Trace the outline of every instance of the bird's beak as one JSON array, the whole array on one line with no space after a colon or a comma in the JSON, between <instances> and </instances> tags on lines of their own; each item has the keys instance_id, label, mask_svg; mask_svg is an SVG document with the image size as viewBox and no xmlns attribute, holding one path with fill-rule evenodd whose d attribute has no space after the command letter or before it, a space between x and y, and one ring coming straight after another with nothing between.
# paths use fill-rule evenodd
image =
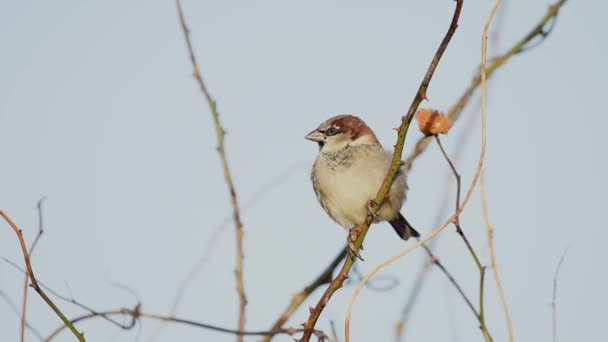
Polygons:
<instances>
[{"instance_id":1,"label":"bird's beak","mask_svg":"<svg viewBox=\"0 0 608 342\"><path fill-rule=\"evenodd\" d=\"M305 136L306 139L317 142L323 142L325 137L325 135L317 130L318 129L315 129Z\"/></svg>"}]
</instances>

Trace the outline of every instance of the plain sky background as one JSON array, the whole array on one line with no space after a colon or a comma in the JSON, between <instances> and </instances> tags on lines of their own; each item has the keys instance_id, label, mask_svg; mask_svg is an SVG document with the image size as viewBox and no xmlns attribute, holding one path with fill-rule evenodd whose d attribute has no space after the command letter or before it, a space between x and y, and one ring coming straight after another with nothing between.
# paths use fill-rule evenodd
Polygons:
<instances>
[{"instance_id":1,"label":"plain sky background","mask_svg":"<svg viewBox=\"0 0 608 342\"><path fill-rule=\"evenodd\" d=\"M179 284L207 248L207 242L232 211L216 149L216 138L210 113L192 76L174 1L1 1L0 6L0 155L0 207L20 225L28 242L34 238L37 223L36 202L43 195L46 230L32 260L38 278L54 289L99 310L133 307L137 299L109 282L121 282L137 292L146 311L167 314ZM455 4L448 0L424 1L355 1L257 2L185 1L183 5L205 80L217 102L225 128L227 151L241 205L245 231L245 283L248 297L247 330L268 329L296 291L314 277L344 245L346 235L317 205L309 180L309 170L318 148L302 137L329 116L352 112L367 120L385 146L392 147L401 115L405 113L433 54L448 25ZM540 47L512 59L491 81L488 116L487 188L498 257L518 341L550 341L552 279L559 257L569 247L559 280L558 329L560 341L592 341L605 337L608 279L605 219L608 166L605 149L605 81L607 77L606 2L569 1L560 14L554 31ZM218 239L211 258L186 292L177 316L226 327L236 327L238 304L234 281L235 249L234 230L230 223ZM412 315L406 338L411 341L483 341L476 321L446 278L433 268ZM493 1L465 1L459 27L434 77L424 107L448 108L460 95L478 69L482 28ZM397 277L399 284L388 293L365 289L355 306L352 325L353 341L388 341L425 256L420 249L381 272L377 286ZM446 183L448 168L434 144L416 162L409 176L410 192L403 212L423 234L433 230L438 219L450 214L439 209L446 192L453 196L454 184ZM551 1L506 1L496 22L501 31L491 50L500 52L524 35L545 13ZM459 149L458 169L468 187L478 158L481 130L473 102L443 141L452 155ZM461 240L450 226L439 236L436 253L476 303L479 275ZM396 239L388 224L373 225L359 269L364 272L408 245ZM486 264L489 260L478 192L462 217L462 225ZM173 324L161 333L159 341L234 341L235 336ZM506 341L506 325L492 276L487 278L486 319L496 342ZM99 318L78 326L91 341L135 341L137 331L123 332ZM334 320L341 337L346 306L354 286L338 291L316 326L329 332L329 320ZM35 293L31 293L28 319L44 336L61 323ZM3 261L0 265L0 290L18 304L21 300L22 274ZM19 318L0 300L0 341L18 341ZM0 255L22 264L18 240L4 222L0 228ZM294 327L305 319L322 291L316 291L287 324ZM140 330L141 340L147 341L159 323L145 320ZM56 301L71 317L84 312L65 302ZM422 135L414 128L408 138L406 150ZM74 340L65 332L57 341Z\"/></svg>"}]
</instances>

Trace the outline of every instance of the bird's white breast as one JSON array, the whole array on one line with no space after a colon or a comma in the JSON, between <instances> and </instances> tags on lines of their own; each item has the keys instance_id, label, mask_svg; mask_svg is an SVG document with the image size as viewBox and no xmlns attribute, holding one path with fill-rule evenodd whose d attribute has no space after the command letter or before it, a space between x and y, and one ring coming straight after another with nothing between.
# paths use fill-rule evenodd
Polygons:
<instances>
[{"instance_id":1,"label":"bird's white breast","mask_svg":"<svg viewBox=\"0 0 608 342\"><path fill-rule=\"evenodd\" d=\"M338 223L347 228L352 228L363 222L367 214L367 208L370 200L374 199L382 183L390 165L390 157L380 146L368 145L360 145L356 146L350 146L340 151L319 153L314 165L312 175L315 192L320 203L327 213ZM390 191L390 199L385 202L379 212L378 221L391 220L397 215L405 197L405 177L400 171Z\"/></svg>"}]
</instances>

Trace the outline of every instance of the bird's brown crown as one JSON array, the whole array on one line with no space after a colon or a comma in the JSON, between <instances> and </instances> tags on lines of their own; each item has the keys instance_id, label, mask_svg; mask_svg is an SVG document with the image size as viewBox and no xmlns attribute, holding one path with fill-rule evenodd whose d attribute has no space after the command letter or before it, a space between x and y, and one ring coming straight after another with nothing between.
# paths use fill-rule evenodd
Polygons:
<instances>
[{"instance_id":1,"label":"bird's brown crown","mask_svg":"<svg viewBox=\"0 0 608 342\"><path fill-rule=\"evenodd\" d=\"M367 140L371 143L379 143L374 133L366 124L363 120L356 116L352 115L339 115L326 120L326 127L334 127L341 133L346 133L350 135L352 141L355 141L360 138Z\"/></svg>"}]
</instances>

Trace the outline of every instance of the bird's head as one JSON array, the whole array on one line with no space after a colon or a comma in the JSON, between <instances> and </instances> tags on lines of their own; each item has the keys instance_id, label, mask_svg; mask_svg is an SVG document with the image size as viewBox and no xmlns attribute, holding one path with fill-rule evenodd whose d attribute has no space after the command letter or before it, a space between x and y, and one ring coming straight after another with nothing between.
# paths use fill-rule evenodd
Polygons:
<instances>
[{"instance_id":1,"label":"bird's head","mask_svg":"<svg viewBox=\"0 0 608 342\"><path fill-rule=\"evenodd\" d=\"M359 117L352 115L337 115L323 122L314 130L305 136L305 138L318 143L320 150L327 152L338 151L348 146L361 145L380 145L373 131Z\"/></svg>"}]
</instances>

